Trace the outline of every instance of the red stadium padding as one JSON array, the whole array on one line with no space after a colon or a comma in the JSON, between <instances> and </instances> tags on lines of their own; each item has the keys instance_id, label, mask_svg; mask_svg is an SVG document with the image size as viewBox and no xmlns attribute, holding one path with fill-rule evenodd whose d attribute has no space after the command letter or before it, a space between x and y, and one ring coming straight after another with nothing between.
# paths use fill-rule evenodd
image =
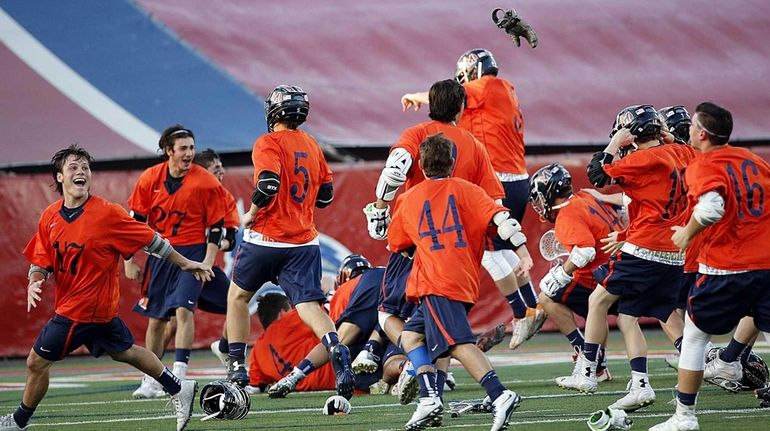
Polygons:
<instances>
[{"instance_id":1,"label":"red stadium padding","mask_svg":"<svg viewBox=\"0 0 770 431\"><path fill-rule=\"evenodd\" d=\"M0 276L6 293L0 305L0 322L5 329L0 334L0 357L22 356L27 354L37 334L53 313L53 285L49 283L43 287L43 300L36 309L26 313L26 277L28 264L20 252L34 232L40 212L58 197L51 187L53 180L50 174L36 174L0 177L0 196L4 203L0 208L0 219L5 220L1 235L4 246L0 248ZM361 209L372 199L375 186L382 163L368 163L357 165L332 165L336 195L334 203L327 209L317 211L317 223L320 231L333 237L354 252L364 254L376 265L385 265L388 254L384 243L370 239L366 231L366 223ZM470 314L471 325L478 331L489 329L501 322L510 322L511 310L483 270L482 296ZM124 172L95 172L93 192L108 199L124 204L140 172L128 171ZM131 329L139 344L143 344L146 321L131 309L139 294L139 285L122 278L120 313ZM574 188L588 187L584 169L591 155L566 155L528 157L529 172L556 160L560 161L572 172ZM529 208L523 223L535 265L531 275L536 282L549 270L539 253L537 243L541 235L553 226L539 222L535 213ZM222 317L198 311L196 315L196 348L206 347L207 343L221 335ZM248 200L252 190L252 173L250 167L228 169L224 183L237 199ZM262 330L254 318L252 340ZM770 149L760 149L760 156L770 161Z\"/></svg>"}]
</instances>

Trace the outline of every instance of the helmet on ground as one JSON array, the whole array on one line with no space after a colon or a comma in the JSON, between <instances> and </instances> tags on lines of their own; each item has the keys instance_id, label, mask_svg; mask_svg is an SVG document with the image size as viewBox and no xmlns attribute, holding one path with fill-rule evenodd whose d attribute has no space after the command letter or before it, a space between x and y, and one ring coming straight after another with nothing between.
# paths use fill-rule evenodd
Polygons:
<instances>
[{"instance_id":1,"label":"helmet on ground","mask_svg":"<svg viewBox=\"0 0 770 431\"><path fill-rule=\"evenodd\" d=\"M679 143L687 143L689 140L689 130L691 123L691 118L687 110L681 104L660 109L658 113L661 118L661 120L667 129L675 138Z\"/></svg>"},{"instance_id":2,"label":"helmet on ground","mask_svg":"<svg viewBox=\"0 0 770 431\"><path fill-rule=\"evenodd\" d=\"M288 85L279 85L270 94L264 103L266 120L269 131L273 131L274 125L279 122L288 123L293 129L305 122L309 111L309 100L305 91L298 86Z\"/></svg>"},{"instance_id":3,"label":"helmet on ground","mask_svg":"<svg viewBox=\"0 0 770 431\"><path fill-rule=\"evenodd\" d=\"M553 163L539 169L530 179L529 200L533 208L542 218L551 222L555 221L556 213L554 210L559 209L561 205L556 206L555 202L557 198L566 198L572 194L571 176L564 166L558 163Z\"/></svg>"},{"instance_id":4,"label":"helmet on ground","mask_svg":"<svg viewBox=\"0 0 770 431\"><path fill-rule=\"evenodd\" d=\"M363 256L358 254L353 254L346 257L342 262L338 270L335 286L335 288L365 272L372 267L371 263Z\"/></svg>"},{"instance_id":5,"label":"helmet on ground","mask_svg":"<svg viewBox=\"0 0 770 431\"><path fill-rule=\"evenodd\" d=\"M767 384L770 377L770 372L767 365L762 358L752 352L743 367L742 385L752 390L764 388Z\"/></svg>"},{"instance_id":6,"label":"helmet on ground","mask_svg":"<svg viewBox=\"0 0 770 431\"><path fill-rule=\"evenodd\" d=\"M480 48L467 51L461 55L457 62L455 78L459 83L464 84L476 79L478 79L487 74L496 74L498 69L497 64L491 52L487 49Z\"/></svg>"},{"instance_id":7,"label":"helmet on ground","mask_svg":"<svg viewBox=\"0 0 770 431\"><path fill-rule=\"evenodd\" d=\"M200 406L207 415L203 420L212 419L227 419L231 420L242 419L248 414L250 407L250 397L246 390L234 383L222 380L219 380L208 383L202 388L200 396Z\"/></svg>"}]
</instances>

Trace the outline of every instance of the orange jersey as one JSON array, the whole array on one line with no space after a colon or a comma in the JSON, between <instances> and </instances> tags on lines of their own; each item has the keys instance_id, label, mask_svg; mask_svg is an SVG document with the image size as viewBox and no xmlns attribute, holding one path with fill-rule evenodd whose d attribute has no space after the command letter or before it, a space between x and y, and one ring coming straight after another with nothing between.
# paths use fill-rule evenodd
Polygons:
<instances>
[{"instance_id":1,"label":"orange jersey","mask_svg":"<svg viewBox=\"0 0 770 431\"><path fill-rule=\"evenodd\" d=\"M715 191L725 199L725 210L722 219L705 229L700 235L703 236L698 261L713 268L727 270L770 270L770 214L768 197L770 192L770 164L749 150L726 145L698 156L688 169L685 176L688 187L688 198L694 207L700 196L710 191Z\"/></svg>"},{"instance_id":2,"label":"orange jersey","mask_svg":"<svg viewBox=\"0 0 770 431\"><path fill-rule=\"evenodd\" d=\"M228 190L223 188L225 201L225 211L224 226L229 229L229 228L233 228L237 229L240 228L240 216L234 196Z\"/></svg>"},{"instance_id":3,"label":"orange jersey","mask_svg":"<svg viewBox=\"0 0 770 431\"><path fill-rule=\"evenodd\" d=\"M280 176L280 185L278 193L267 206L258 211L251 228L271 240L295 244L304 244L316 238L318 233L314 223L314 212L316 199L320 185L333 182L332 173L316 140L309 134L301 130L285 130L266 134L255 142L252 154L254 169L254 184L256 185L260 173L264 171L272 172Z\"/></svg>"},{"instance_id":4,"label":"orange jersey","mask_svg":"<svg viewBox=\"0 0 770 431\"><path fill-rule=\"evenodd\" d=\"M164 237L174 246L186 246L206 243L206 229L224 220L225 216L225 190L214 176L201 166L193 165L181 181L181 185L175 190L167 180L168 175L168 160L146 170L141 174L128 201L128 205L131 210L146 217L149 226Z\"/></svg>"},{"instance_id":5,"label":"orange jersey","mask_svg":"<svg viewBox=\"0 0 770 431\"><path fill-rule=\"evenodd\" d=\"M685 261L683 269L686 273L698 273L698 257L700 249L700 246L703 240L704 235L698 235L692 239L686 250L685 255Z\"/></svg>"},{"instance_id":6,"label":"orange jersey","mask_svg":"<svg viewBox=\"0 0 770 431\"><path fill-rule=\"evenodd\" d=\"M251 385L257 386L275 383L291 372L320 341L313 332L300 318L296 310L291 310L272 323L256 342L250 353L249 377ZM335 376L331 364L327 363L302 380L297 386L297 391L306 391L335 389Z\"/></svg>"},{"instance_id":7,"label":"orange jersey","mask_svg":"<svg viewBox=\"0 0 770 431\"><path fill-rule=\"evenodd\" d=\"M467 105L459 122L459 126L469 131L484 144L488 152L495 171L501 173L526 174L524 139L524 120L519 107L518 97L512 84L505 80L491 75L487 75L464 84L467 96Z\"/></svg>"},{"instance_id":8,"label":"orange jersey","mask_svg":"<svg viewBox=\"0 0 770 431\"><path fill-rule=\"evenodd\" d=\"M341 316L347 307L353 292L361 279L361 275L357 277L349 280L337 287L331 300L330 303L329 313L332 321L336 322Z\"/></svg>"},{"instance_id":9,"label":"orange jersey","mask_svg":"<svg viewBox=\"0 0 770 431\"><path fill-rule=\"evenodd\" d=\"M689 146L681 145L660 145L654 147L634 152L623 158L604 166L605 172L614 179L631 199L628 209L630 222L625 240L635 245L657 251L679 251L671 241L671 227L679 225L686 215L687 202L684 181L685 168L695 156L694 150Z\"/></svg>"},{"instance_id":10,"label":"orange jersey","mask_svg":"<svg viewBox=\"0 0 770 431\"><path fill-rule=\"evenodd\" d=\"M23 252L31 264L44 268L50 272L55 281L55 313L76 322L89 323L102 323L111 321L118 313L119 291L119 264L150 242L155 234L150 227L133 219L121 206L96 196L91 196L82 207L82 212L69 218L62 212L63 200L59 200L48 206L41 215L36 234L29 242Z\"/></svg>"},{"instance_id":11,"label":"orange jersey","mask_svg":"<svg viewBox=\"0 0 770 431\"><path fill-rule=\"evenodd\" d=\"M582 268L578 268L573 274L574 279L571 285L579 284L590 289L595 288L597 282L593 276L592 271L609 261L610 255L600 249L603 245L600 240L606 238L611 232L622 230L622 224L615 209L611 205L601 202L586 192L579 191L570 198L568 204L560 209L555 220L555 231L557 239L570 253L574 247L593 247L596 251L596 256L589 264Z\"/></svg>"},{"instance_id":12,"label":"orange jersey","mask_svg":"<svg viewBox=\"0 0 770 431\"><path fill-rule=\"evenodd\" d=\"M391 150L397 148L403 148L408 151L412 158L412 164L407 176L404 190L408 190L423 181L425 178L419 166L419 146L427 137L441 132L448 139L454 143L453 154L455 161L452 176L462 178L480 186L486 193L494 199L500 199L505 196L502 185L496 176L487 152L478 140L466 130L451 124L433 121L418 124L405 130Z\"/></svg>"},{"instance_id":13,"label":"orange jersey","mask_svg":"<svg viewBox=\"0 0 770 431\"><path fill-rule=\"evenodd\" d=\"M484 193L481 188L462 179L453 177L427 180L408 191L402 196L389 228L388 244L391 251L396 252L407 249L414 244L417 248L412 269L407 282L406 295L412 301L428 295L435 295L462 302L473 303L477 300L479 292L479 270L487 230L494 214L506 210Z\"/></svg>"}]
</instances>

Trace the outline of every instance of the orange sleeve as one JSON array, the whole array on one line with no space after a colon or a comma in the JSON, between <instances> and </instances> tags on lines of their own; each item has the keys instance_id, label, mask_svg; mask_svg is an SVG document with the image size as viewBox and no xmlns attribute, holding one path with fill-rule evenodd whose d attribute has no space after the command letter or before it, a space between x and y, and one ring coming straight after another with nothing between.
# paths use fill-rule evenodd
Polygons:
<instances>
[{"instance_id":1,"label":"orange sleeve","mask_svg":"<svg viewBox=\"0 0 770 431\"><path fill-rule=\"evenodd\" d=\"M38 228L36 233L30 240L23 251L24 256L26 257L31 264L44 268L49 271L53 271L53 262L48 252L51 248L45 230L48 218L46 216L47 212L46 210L41 217L38 224Z\"/></svg>"},{"instance_id":2,"label":"orange sleeve","mask_svg":"<svg viewBox=\"0 0 770 431\"><path fill-rule=\"evenodd\" d=\"M419 160L419 146L425 136L422 127L415 126L407 129L403 132L396 143L391 149L391 151L396 148L403 148L408 151L412 158L413 163L410 169L411 170L416 168L419 169L417 165Z\"/></svg>"},{"instance_id":3,"label":"orange sleeve","mask_svg":"<svg viewBox=\"0 0 770 431\"><path fill-rule=\"evenodd\" d=\"M236 229L240 227L240 216L234 196L225 188L225 208L226 212L225 221L225 227L230 228L236 228Z\"/></svg>"},{"instance_id":4,"label":"orange sleeve","mask_svg":"<svg viewBox=\"0 0 770 431\"><path fill-rule=\"evenodd\" d=\"M571 252L573 247L595 247L596 243L587 221L582 217L567 217L569 218L560 217L556 219L555 228L556 238L567 250Z\"/></svg>"},{"instance_id":5,"label":"orange sleeve","mask_svg":"<svg viewBox=\"0 0 770 431\"><path fill-rule=\"evenodd\" d=\"M264 171L269 171L277 174L280 178L281 172L281 158L280 151L276 142L267 135L261 137L255 142L252 154L252 160L254 168L254 184L256 185L259 174Z\"/></svg>"},{"instance_id":6,"label":"orange sleeve","mask_svg":"<svg viewBox=\"0 0 770 431\"><path fill-rule=\"evenodd\" d=\"M215 188L207 188L208 198L204 198L207 203L205 207L206 211L206 226L212 226L220 222L224 222L228 215L226 207L227 197L228 192L224 188L222 185L217 182Z\"/></svg>"},{"instance_id":7,"label":"orange sleeve","mask_svg":"<svg viewBox=\"0 0 770 431\"><path fill-rule=\"evenodd\" d=\"M321 172L321 184L325 184L333 182L333 173L326 160L320 147L319 148L319 156Z\"/></svg>"},{"instance_id":8,"label":"orange sleeve","mask_svg":"<svg viewBox=\"0 0 770 431\"><path fill-rule=\"evenodd\" d=\"M151 194L150 191L150 171L146 169L139 178L131 194L128 199L128 208L136 213L146 217L149 213L151 204L150 199Z\"/></svg>"},{"instance_id":9,"label":"orange sleeve","mask_svg":"<svg viewBox=\"0 0 770 431\"><path fill-rule=\"evenodd\" d=\"M477 184L485 191L487 195L494 199L501 199L505 197L505 192L501 182L496 175L489 157L488 153L482 144L478 140L474 139L476 146L478 157L478 169L480 177Z\"/></svg>"},{"instance_id":10,"label":"orange sleeve","mask_svg":"<svg viewBox=\"0 0 770 431\"><path fill-rule=\"evenodd\" d=\"M718 170L705 163L695 162L688 166L685 172L685 180L688 190L687 192L689 201L693 205L697 203L700 196L710 191L714 191L718 193L725 199L728 197L726 185L727 181Z\"/></svg>"},{"instance_id":11,"label":"orange sleeve","mask_svg":"<svg viewBox=\"0 0 770 431\"><path fill-rule=\"evenodd\" d=\"M651 157L644 150L633 153L621 159L615 161L611 164L607 164L603 166L605 172L619 184L630 187L640 187L645 185L655 176L650 174Z\"/></svg>"},{"instance_id":12,"label":"orange sleeve","mask_svg":"<svg viewBox=\"0 0 770 431\"><path fill-rule=\"evenodd\" d=\"M390 251L394 253L402 251L410 247L414 244L407 234L405 225L406 219L404 215L405 211L409 209L409 202L403 199L399 203L399 210L396 212L388 229L388 247Z\"/></svg>"},{"instance_id":13,"label":"orange sleeve","mask_svg":"<svg viewBox=\"0 0 770 431\"><path fill-rule=\"evenodd\" d=\"M125 258L129 257L148 244L153 238L155 233L147 224L139 222L134 219L119 205L109 202L105 208L105 219L111 220L110 229L110 244L119 254Z\"/></svg>"}]
</instances>

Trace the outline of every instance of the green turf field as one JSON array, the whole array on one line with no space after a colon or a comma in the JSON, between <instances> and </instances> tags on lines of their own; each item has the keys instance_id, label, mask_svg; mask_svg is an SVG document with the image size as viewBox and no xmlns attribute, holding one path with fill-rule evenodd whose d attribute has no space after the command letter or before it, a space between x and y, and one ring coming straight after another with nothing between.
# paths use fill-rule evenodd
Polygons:
<instances>
[{"instance_id":1,"label":"green turf field","mask_svg":"<svg viewBox=\"0 0 770 431\"><path fill-rule=\"evenodd\" d=\"M136 401L129 398L139 382L139 372L105 358L73 357L54 367L50 390L30 423L32 430L175 430L175 420L165 400ZM627 363L621 357L620 336L612 335L610 368L615 380L601 384L597 393L589 396L560 390L552 381L553 377L570 373L572 368L568 347L564 338L555 334L541 334L519 350L511 352L501 345L491 351L496 369L504 383L524 397L522 405L513 415L510 430L589 430L585 423L591 412L605 407L623 395L630 372ZM272 400L263 395L253 396L251 413L241 421L200 421L202 414L197 402L195 415L188 430L223 430L246 429L269 430L399 430L412 414L414 406L402 406L390 395L366 395L353 397L353 412L347 416L326 417L321 414L322 404L331 392L294 394L283 400ZM699 417L702 430L770 431L770 409L759 409L757 400L748 392L733 395L713 386L705 385L699 398ZM668 347L659 331L647 331L652 357L649 364L651 382L657 393L657 403L630 415L635 420L632 429L643 430L666 419L674 410L670 402L675 381L675 371L667 367L661 356ZM0 410L2 414L12 412L19 403L25 372L23 360L0 361ZM217 360L208 351L195 351L190 374L202 384L215 379L221 372ZM445 393L446 401L481 398L485 393L459 366L451 369L459 384L455 391ZM446 414L443 427L484 431L491 426L491 417L484 414L469 414L453 419ZM761 356L770 357L768 346L763 342L757 346ZM724 344L727 338L721 337L718 341ZM540 361L548 364L528 364Z\"/></svg>"}]
</instances>

